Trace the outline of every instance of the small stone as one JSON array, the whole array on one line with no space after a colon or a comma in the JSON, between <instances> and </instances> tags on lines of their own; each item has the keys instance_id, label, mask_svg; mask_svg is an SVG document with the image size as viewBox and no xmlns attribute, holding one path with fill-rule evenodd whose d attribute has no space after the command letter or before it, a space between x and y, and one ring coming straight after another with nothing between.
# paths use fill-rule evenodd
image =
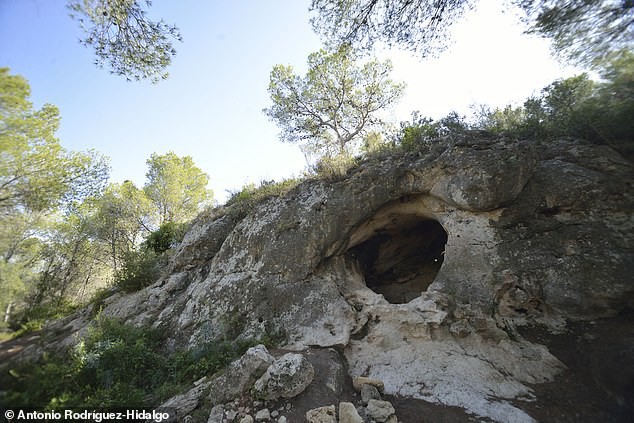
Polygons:
<instances>
[{"instance_id":1,"label":"small stone","mask_svg":"<svg viewBox=\"0 0 634 423\"><path fill-rule=\"evenodd\" d=\"M243 417L240 421L240 423L254 423L254 420L252 416L247 414L247 415Z\"/></svg>"},{"instance_id":2,"label":"small stone","mask_svg":"<svg viewBox=\"0 0 634 423\"><path fill-rule=\"evenodd\" d=\"M375 386L367 384L363 384L361 388L361 399L363 404L366 405L368 404L369 400L373 399L377 400L381 400L381 396L378 390Z\"/></svg>"},{"instance_id":3,"label":"small stone","mask_svg":"<svg viewBox=\"0 0 634 423\"><path fill-rule=\"evenodd\" d=\"M232 422L235 421L236 417L238 416L238 412L235 410L228 410L225 415L228 422Z\"/></svg>"},{"instance_id":4,"label":"small stone","mask_svg":"<svg viewBox=\"0 0 634 423\"><path fill-rule=\"evenodd\" d=\"M262 405L263 403L260 401L254 401L253 404L254 407L258 407Z\"/></svg>"},{"instance_id":5,"label":"small stone","mask_svg":"<svg viewBox=\"0 0 634 423\"><path fill-rule=\"evenodd\" d=\"M321 407L307 411L305 415L307 423L337 423L336 416L335 406L333 405Z\"/></svg>"},{"instance_id":6,"label":"small stone","mask_svg":"<svg viewBox=\"0 0 634 423\"><path fill-rule=\"evenodd\" d=\"M363 420L356 409L352 403L346 402L341 402L339 405L339 423L363 423Z\"/></svg>"},{"instance_id":7,"label":"small stone","mask_svg":"<svg viewBox=\"0 0 634 423\"><path fill-rule=\"evenodd\" d=\"M280 416L277 421L277 423L287 423L287 420L285 416Z\"/></svg>"},{"instance_id":8,"label":"small stone","mask_svg":"<svg viewBox=\"0 0 634 423\"><path fill-rule=\"evenodd\" d=\"M396 415L392 415L387 419L386 423L398 423L398 417L397 419Z\"/></svg>"},{"instance_id":9,"label":"small stone","mask_svg":"<svg viewBox=\"0 0 634 423\"><path fill-rule=\"evenodd\" d=\"M371 418L380 423L387 422L389 417L395 414L395 410L390 402L372 399L370 399L366 408L367 413Z\"/></svg>"},{"instance_id":10,"label":"small stone","mask_svg":"<svg viewBox=\"0 0 634 423\"><path fill-rule=\"evenodd\" d=\"M353 386L355 390L360 391L362 386L366 384L376 387L379 392L384 392L384 384L381 380L365 377L354 377L353 380Z\"/></svg>"},{"instance_id":11,"label":"small stone","mask_svg":"<svg viewBox=\"0 0 634 423\"><path fill-rule=\"evenodd\" d=\"M270 412L272 418L277 418L279 416L279 412L277 410L273 410L272 412L271 410L271 414Z\"/></svg>"},{"instance_id":12,"label":"small stone","mask_svg":"<svg viewBox=\"0 0 634 423\"><path fill-rule=\"evenodd\" d=\"M271 416L269 410L265 408L265 409L260 410L256 413L255 417L255 421L269 421Z\"/></svg>"},{"instance_id":13,"label":"small stone","mask_svg":"<svg viewBox=\"0 0 634 423\"><path fill-rule=\"evenodd\" d=\"M290 411L292 409L292 405L291 403L287 403L286 406L286 411Z\"/></svg>"}]
</instances>

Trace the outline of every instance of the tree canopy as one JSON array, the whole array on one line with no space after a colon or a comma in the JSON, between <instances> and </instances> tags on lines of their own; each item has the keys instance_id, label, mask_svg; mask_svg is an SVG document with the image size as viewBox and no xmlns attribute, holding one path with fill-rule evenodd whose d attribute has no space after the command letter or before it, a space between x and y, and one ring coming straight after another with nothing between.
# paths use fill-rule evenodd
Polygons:
<instances>
[{"instance_id":1,"label":"tree canopy","mask_svg":"<svg viewBox=\"0 0 634 423\"><path fill-rule=\"evenodd\" d=\"M179 157L174 152L169 152L164 155L154 154L147 160L148 168L146 175L147 181L144 190L156 208L159 224L167 222L181 222L193 218L199 211L201 206L212 200L213 194L207 188L209 176L197 167L190 156Z\"/></svg>"},{"instance_id":2,"label":"tree canopy","mask_svg":"<svg viewBox=\"0 0 634 423\"><path fill-rule=\"evenodd\" d=\"M399 45L420 53L423 57L436 54L446 48L448 37L448 30L453 22L474 4L476 0L343 0L313 0L310 9L313 14L311 21L316 31L322 34L330 45L352 44L363 49L371 49L376 41L380 40L392 45Z\"/></svg>"},{"instance_id":3,"label":"tree canopy","mask_svg":"<svg viewBox=\"0 0 634 423\"><path fill-rule=\"evenodd\" d=\"M125 76L128 80L150 79L153 83L168 77L167 68L176 52L173 41L183 41L176 26L166 24L163 20L153 21L148 18L146 9L151 6L151 0L70 0L68 6L71 12L71 16L79 22L86 35L81 41L85 45L93 48L97 57L95 62L99 67L107 64L113 74Z\"/></svg>"},{"instance_id":4,"label":"tree canopy","mask_svg":"<svg viewBox=\"0 0 634 423\"><path fill-rule=\"evenodd\" d=\"M539 34L552 40L554 51L561 57L574 63L584 65L600 65L611 59L614 54L632 48L634 41L634 0L516 0L527 13L531 27L528 32Z\"/></svg>"},{"instance_id":5,"label":"tree canopy","mask_svg":"<svg viewBox=\"0 0 634 423\"><path fill-rule=\"evenodd\" d=\"M350 43L362 48L371 48L375 42L380 40L392 45L399 45L419 53L423 57L440 52L446 47L447 31L460 16L477 4L476 0L313 0L311 4L312 23L316 31L322 34L328 43L336 45ZM630 0L510 0L526 12L526 20L529 25L528 31L552 39L555 52L565 59L581 65L595 65L608 58L615 52L625 49L631 49L634 41L634 2Z\"/></svg>"},{"instance_id":6,"label":"tree canopy","mask_svg":"<svg viewBox=\"0 0 634 423\"><path fill-rule=\"evenodd\" d=\"M59 126L59 112L56 106L46 104L39 110L34 110L29 100L30 90L28 82L20 76L10 75L8 68L0 68L0 213L5 214L23 210L39 211L56 207L65 202L78 201L97 192L102 188L108 173L108 166L104 158L95 153L68 152L60 144L55 134Z\"/></svg>"},{"instance_id":7,"label":"tree canopy","mask_svg":"<svg viewBox=\"0 0 634 423\"><path fill-rule=\"evenodd\" d=\"M288 143L305 142L327 155L342 154L353 141L361 139L368 130L383 123L378 113L392 104L401 97L405 85L394 81L389 77L393 67L389 61L372 60L362 64L356 62L352 49L345 46L331 52L321 49L308 57L308 73L303 77L295 74L291 66L276 65L271 72L268 91L274 104L263 111L281 128L280 138Z\"/></svg>"}]
</instances>

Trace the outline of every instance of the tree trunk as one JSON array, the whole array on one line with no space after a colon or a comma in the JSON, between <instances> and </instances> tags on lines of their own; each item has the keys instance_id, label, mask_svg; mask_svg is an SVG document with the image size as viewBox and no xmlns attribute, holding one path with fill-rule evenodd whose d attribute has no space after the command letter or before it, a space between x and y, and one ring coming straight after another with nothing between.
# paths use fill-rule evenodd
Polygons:
<instances>
[{"instance_id":1,"label":"tree trunk","mask_svg":"<svg viewBox=\"0 0 634 423\"><path fill-rule=\"evenodd\" d=\"M5 313L4 319L4 323L7 323L9 320L11 313L11 311L13 304L11 301L10 303L8 303Z\"/></svg>"}]
</instances>

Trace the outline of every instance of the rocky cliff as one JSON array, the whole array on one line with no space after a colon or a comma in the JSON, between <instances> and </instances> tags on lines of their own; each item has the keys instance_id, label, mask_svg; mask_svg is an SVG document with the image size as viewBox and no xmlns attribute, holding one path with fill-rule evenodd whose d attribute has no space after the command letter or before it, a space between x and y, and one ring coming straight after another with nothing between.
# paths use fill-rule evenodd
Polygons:
<instances>
[{"instance_id":1,"label":"rocky cliff","mask_svg":"<svg viewBox=\"0 0 634 423\"><path fill-rule=\"evenodd\" d=\"M217 339L274 336L284 350L306 353L329 347L337 351L349 376L381 380L386 395L460 407L472 414L496 421L534 421L522 404L539 401L534 387L565 374L567 365L537 339L523 336L523 328L537 328L563 336L572 325L617 315L634 306L632 164L608 147L564 139L541 142L506 140L475 132L460 139L432 144L419 150L368 160L339 178L306 180L283 197L271 197L247 212L235 206L217 209L198 218L175 253L163 277L147 289L131 294L116 294L104 302L103 314L137 325L160 327L169 337L167 348L178 349ZM91 314L89 310L54 324L48 329L67 334L84 331ZM70 345L76 338L67 335L59 345ZM620 392L616 401L629 401Z\"/></svg>"}]
</instances>

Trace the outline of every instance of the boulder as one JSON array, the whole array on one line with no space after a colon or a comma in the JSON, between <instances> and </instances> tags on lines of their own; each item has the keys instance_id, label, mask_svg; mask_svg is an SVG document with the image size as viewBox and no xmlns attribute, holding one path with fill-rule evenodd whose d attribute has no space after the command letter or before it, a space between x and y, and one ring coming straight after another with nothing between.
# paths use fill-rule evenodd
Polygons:
<instances>
[{"instance_id":1,"label":"boulder","mask_svg":"<svg viewBox=\"0 0 634 423\"><path fill-rule=\"evenodd\" d=\"M253 387L253 392L255 396L268 400L274 400L280 398L291 398L301 393L312 381L314 377L314 370L312 365L302 354L292 353L287 353L273 362L267 369L265 373L256 381Z\"/></svg>"},{"instance_id":2,"label":"boulder","mask_svg":"<svg viewBox=\"0 0 634 423\"><path fill-rule=\"evenodd\" d=\"M208 418L207 423L224 423L225 412L224 411L224 406L221 404L215 406L211 409L210 414Z\"/></svg>"},{"instance_id":3,"label":"boulder","mask_svg":"<svg viewBox=\"0 0 634 423\"><path fill-rule=\"evenodd\" d=\"M221 404L233 399L250 388L253 384L267 369L274 361L274 357L270 355L264 345L258 345L249 349L243 356L231 363L223 373L211 381L210 388L209 398L213 404Z\"/></svg>"},{"instance_id":4,"label":"boulder","mask_svg":"<svg viewBox=\"0 0 634 423\"><path fill-rule=\"evenodd\" d=\"M196 409L200 403L205 392L211 383L204 378L194 383L194 386L186 392L175 396L162 403L159 408L176 410L176 414L170 417L169 422L175 422L182 421L182 419Z\"/></svg>"},{"instance_id":5,"label":"boulder","mask_svg":"<svg viewBox=\"0 0 634 423\"><path fill-rule=\"evenodd\" d=\"M348 402L341 402L339 405L339 423L363 423L363 420L356 409L352 403Z\"/></svg>"},{"instance_id":6,"label":"boulder","mask_svg":"<svg viewBox=\"0 0 634 423\"><path fill-rule=\"evenodd\" d=\"M370 399L366 408L366 412L371 418L377 422L382 423L387 422L389 418L395 414L395 410L390 402L386 401Z\"/></svg>"},{"instance_id":7,"label":"boulder","mask_svg":"<svg viewBox=\"0 0 634 423\"><path fill-rule=\"evenodd\" d=\"M337 423L336 410L334 405L329 405L310 410L306 412L306 423Z\"/></svg>"}]
</instances>

